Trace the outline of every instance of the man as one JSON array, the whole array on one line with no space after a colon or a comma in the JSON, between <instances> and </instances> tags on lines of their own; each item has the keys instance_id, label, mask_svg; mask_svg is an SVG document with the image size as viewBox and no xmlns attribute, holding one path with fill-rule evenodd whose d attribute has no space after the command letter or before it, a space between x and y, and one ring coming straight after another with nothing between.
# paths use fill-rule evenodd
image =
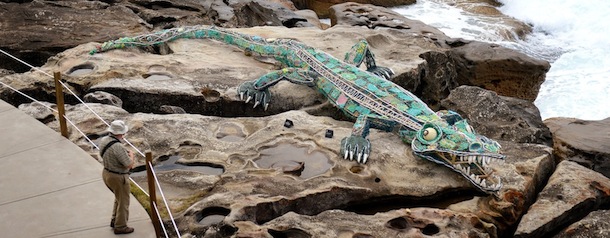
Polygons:
<instances>
[{"instance_id":1,"label":"man","mask_svg":"<svg viewBox=\"0 0 610 238\"><path fill-rule=\"evenodd\" d=\"M100 144L100 156L103 160L104 169L102 175L104 181L106 185L115 195L115 199L110 226L114 229L114 234L126 234L131 233L135 230L127 225L129 215L130 189L129 170L134 166L135 162L134 157L132 152L125 149L120 142L128 129L127 125L122 120L115 120L110 125L108 129L109 135L101 139Z\"/></svg>"}]
</instances>

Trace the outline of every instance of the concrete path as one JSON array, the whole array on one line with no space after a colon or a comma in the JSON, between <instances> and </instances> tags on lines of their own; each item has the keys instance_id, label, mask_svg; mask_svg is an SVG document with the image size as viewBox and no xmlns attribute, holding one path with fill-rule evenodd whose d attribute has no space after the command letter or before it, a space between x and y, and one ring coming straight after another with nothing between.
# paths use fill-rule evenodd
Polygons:
<instances>
[{"instance_id":1,"label":"concrete path","mask_svg":"<svg viewBox=\"0 0 610 238\"><path fill-rule=\"evenodd\" d=\"M128 235L115 236L109 225L114 198L101 179L102 165L77 146L55 131L0 99L0 237L85 237L92 238L115 237L155 237L154 229L147 213L133 196L131 200L129 226L134 227L136 232Z\"/></svg>"}]
</instances>

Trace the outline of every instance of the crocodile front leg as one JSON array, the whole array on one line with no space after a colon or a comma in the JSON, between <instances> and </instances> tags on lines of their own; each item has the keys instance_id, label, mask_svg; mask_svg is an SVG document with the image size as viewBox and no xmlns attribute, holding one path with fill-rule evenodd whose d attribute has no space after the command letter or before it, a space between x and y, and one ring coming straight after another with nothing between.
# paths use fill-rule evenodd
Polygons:
<instances>
[{"instance_id":1,"label":"crocodile front leg","mask_svg":"<svg viewBox=\"0 0 610 238\"><path fill-rule=\"evenodd\" d=\"M367 71L389 80L394 73L391 69L387 67L377 66L375 61L374 56L370 49L367 41L363 39L354 45L346 54L344 60L347 63L354 65L358 68L364 61L367 68Z\"/></svg>"},{"instance_id":2,"label":"crocodile front leg","mask_svg":"<svg viewBox=\"0 0 610 238\"><path fill-rule=\"evenodd\" d=\"M345 159L355 160L359 163L366 163L370 154L371 146L370 141L366 137L368 136L369 132L370 123L368 119L366 114L361 114L357 119L354 125L351 136L343 138L341 142L341 155L343 155Z\"/></svg>"},{"instance_id":3,"label":"crocodile front leg","mask_svg":"<svg viewBox=\"0 0 610 238\"><path fill-rule=\"evenodd\" d=\"M261 104L266 111L271 99L271 94L268 88L285 79L296 84L301 84L313 87L316 74L309 70L300 68L284 68L284 69L271 72L262 76L256 80L242 83L238 88L238 92L240 99L245 101L247 103L253 100L254 104L254 108Z\"/></svg>"}]
</instances>

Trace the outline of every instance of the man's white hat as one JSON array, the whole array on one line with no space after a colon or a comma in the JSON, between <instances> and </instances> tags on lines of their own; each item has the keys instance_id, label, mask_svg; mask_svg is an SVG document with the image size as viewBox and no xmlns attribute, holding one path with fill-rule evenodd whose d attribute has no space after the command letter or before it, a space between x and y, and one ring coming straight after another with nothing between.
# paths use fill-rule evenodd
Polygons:
<instances>
[{"instance_id":1,"label":"man's white hat","mask_svg":"<svg viewBox=\"0 0 610 238\"><path fill-rule=\"evenodd\" d=\"M128 130L128 128L124 121L120 120L114 120L110 125L108 129L109 132L115 135L125 134Z\"/></svg>"}]
</instances>

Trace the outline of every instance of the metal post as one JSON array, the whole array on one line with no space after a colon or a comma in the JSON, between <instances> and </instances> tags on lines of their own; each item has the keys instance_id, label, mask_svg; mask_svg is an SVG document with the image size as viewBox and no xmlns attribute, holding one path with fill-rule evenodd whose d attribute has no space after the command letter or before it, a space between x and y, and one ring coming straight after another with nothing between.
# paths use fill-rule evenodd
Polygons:
<instances>
[{"instance_id":1,"label":"metal post","mask_svg":"<svg viewBox=\"0 0 610 238\"><path fill-rule=\"evenodd\" d=\"M63 88L60 82L61 78L61 73L59 72L54 72L55 85L56 97L56 102L58 109L58 113L61 135L65 137L65 138L69 138L66 122L65 115L64 97L63 92Z\"/></svg>"},{"instance_id":2,"label":"metal post","mask_svg":"<svg viewBox=\"0 0 610 238\"><path fill-rule=\"evenodd\" d=\"M161 237L161 231L160 222L158 219L157 211L155 210L156 200L156 186L152 171L150 167L152 163L152 152L147 151L145 152L146 160L147 180L149 193L150 209L150 215L157 237Z\"/></svg>"}]
</instances>

